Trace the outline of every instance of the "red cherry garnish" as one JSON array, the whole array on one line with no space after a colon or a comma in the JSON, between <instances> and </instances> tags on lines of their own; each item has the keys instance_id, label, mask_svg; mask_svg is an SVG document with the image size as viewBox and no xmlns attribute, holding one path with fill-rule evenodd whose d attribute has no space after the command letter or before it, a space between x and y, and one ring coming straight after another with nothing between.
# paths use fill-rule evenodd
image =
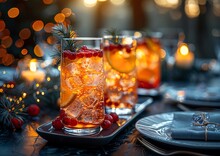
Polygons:
<instances>
[{"instance_id":1,"label":"red cherry garnish","mask_svg":"<svg viewBox=\"0 0 220 156\"><path fill-rule=\"evenodd\" d=\"M81 48L81 50L87 50L88 49L84 44Z\"/></svg>"},{"instance_id":2,"label":"red cherry garnish","mask_svg":"<svg viewBox=\"0 0 220 156\"><path fill-rule=\"evenodd\" d=\"M37 106L39 105L33 104L29 106L27 110L27 111L29 115L35 117L33 116L37 116L40 112L40 108Z\"/></svg>"},{"instance_id":3,"label":"red cherry garnish","mask_svg":"<svg viewBox=\"0 0 220 156\"><path fill-rule=\"evenodd\" d=\"M76 54L72 52L72 53L68 55L68 57L71 61L72 60L76 59Z\"/></svg>"},{"instance_id":4,"label":"red cherry garnish","mask_svg":"<svg viewBox=\"0 0 220 156\"><path fill-rule=\"evenodd\" d=\"M112 124L114 121L114 120L112 116L108 114L105 114L105 116L104 120L109 120Z\"/></svg>"},{"instance_id":5,"label":"red cherry garnish","mask_svg":"<svg viewBox=\"0 0 220 156\"><path fill-rule=\"evenodd\" d=\"M99 51L101 52L98 52L98 57L103 57L103 52Z\"/></svg>"},{"instance_id":6,"label":"red cherry garnish","mask_svg":"<svg viewBox=\"0 0 220 156\"><path fill-rule=\"evenodd\" d=\"M64 110L61 109L59 115L62 120L65 115L66 115Z\"/></svg>"},{"instance_id":7,"label":"red cherry garnish","mask_svg":"<svg viewBox=\"0 0 220 156\"><path fill-rule=\"evenodd\" d=\"M52 121L52 126L57 130L61 130L64 126L60 118L58 116L56 119Z\"/></svg>"},{"instance_id":8,"label":"red cherry garnish","mask_svg":"<svg viewBox=\"0 0 220 156\"><path fill-rule=\"evenodd\" d=\"M104 120L101 125L101 126L103 129L107 129L111 127L112 123L108 120Z\"/></svg>"},{"instance_id":9,"label":"red cherry garnish","mask_svg":"<svg viewBox=\"0 0 220 156\"><path fill-rule=\"evenodd\" d=\"M124 45L124 49L125 48L127 53L130 53L131 51L131 46L127 45Z\"/></svg>"},{"instance_id":10,"label":"red cherry garnish","mask_svg":"<svg viewBox=\"0 0 220 156\"><path fill-rule=\"evenodd\" d=\"M22 120L18 118L15 118L15 117L11 119L11 122L14 128L17 129L21 129L21 128L23 124L23 120Z\"/></svg>"},{"instance_id":11,"label":"red cherry garnish","mask_svg":"<svg viewBox=\"0 0 220 156\"><path fill-rule=\"evenodd\" d=\"M92 52L87 52L89 53L85 53L85 57L89 58L92 57L93 53L92 55Z\"/></svg>"},{"instance_id":12,"label":"red cherry garnish","mask_svg":"<svg viewBox=\"0 0 220 156\"><path fill-rule=\"evenodd\" d=\"M62 124L73 126L77 125L77 120L74 118L70 118L65 116L62 121L64 123Z\"/></svg>"},{"instance_id":13,"label":"red cherry garnish","mask_svg":"<svg viewBox=\"0 0 220 156\"><path fill-rule=\"evenodd\" d=\"M83 58L84 56L84 54L82 53L77 53L76 56L78 58Z\"/></svg>"},{"instance_id":14,"label":"red cherry garnish","mask_svg":"<svg viewBox=\"0 0 220 156\"><path fill-rule=\"evenodd\" d=\"M117 122L119 119L118 115L115 113L113 112L108 115L112 116L113 120L113 122Z\"/></svg>"},{"instance_id":15,"label":"red cherry garnish","mask_svg":"<svg viewBox=\"0 0 220 156\"><path fill-rule=\"evenodd\" d=\"M95 57L98 56L99 52L97 52L97 51L93 53L94 58Z\"/></svg>"}]
</instances>

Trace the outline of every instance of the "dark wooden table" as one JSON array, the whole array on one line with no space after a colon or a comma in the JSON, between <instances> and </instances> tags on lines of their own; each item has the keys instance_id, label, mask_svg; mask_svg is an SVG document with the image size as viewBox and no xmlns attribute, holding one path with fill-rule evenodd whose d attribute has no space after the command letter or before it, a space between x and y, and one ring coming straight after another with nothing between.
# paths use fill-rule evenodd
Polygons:
<instances>
[{"instance_id":1,"label":"dark wooden table","mask_svg":"<svg viewBox=\"0 0 220 156\"><path fill-rule=\"evenodd\" d=\"M110 143L104 146L89 148L91 147L79 147L71 145L59 145L53 144L47 141L40 137L36 131L36 128L40 125L51 120L58 114L58 110L53 109L51 110L42 110L45 112L41 112L40 118L36 119L36 121L32 121L25 125L21 131L11 132L1 131L0 138L0 156L8 156L15 155L20 156L33 155L31 156L38 155L98 155L153 155L156 154L148 150L138 143L136 139L139 133L135 128L135 122L139 119L146 116L159 113L175 111L179 110L175 105L166 103L161 99L157 98L151 105L147 107L145 111L136 118L133 122L117 135L114 139L110 141Z\"/></svg>"},{"instance_id":2,"label":"dark wooden table","mask_svg":"<svg viewBox=\"0 0 220 156\"><path fill-rule=\"evenodd\" d=\"M32 120L23 126L22 130L13 132L4 131L0 130L0 156L46 156L51 155L56 156L65 155L98 155L96 156L104 155L123 156L121 155L131 156L154 155L158 155L145 147L137 141L137 136L141 135L135 128L135 123L140 119L146 116L161 113L177 111L182 111L177 105L170 102L168 102L161 97L155 97L154 102L145 109L135 120L108 143L107 145L95 147L84 146L68 145L63 144L59 145L49 142L40 137L36 131L37 127L44 123L48 122L55 118L58 114L60 110L53 108L47 108L42 110L39 117ZM176 148L178 147L170 147L164 144L150 140L152 142L156 145L166 149ZM218 152L219 153L220 148L215 150L208 151L200 150L200 152L211 154Z\"/></svg>"}]
</instances>

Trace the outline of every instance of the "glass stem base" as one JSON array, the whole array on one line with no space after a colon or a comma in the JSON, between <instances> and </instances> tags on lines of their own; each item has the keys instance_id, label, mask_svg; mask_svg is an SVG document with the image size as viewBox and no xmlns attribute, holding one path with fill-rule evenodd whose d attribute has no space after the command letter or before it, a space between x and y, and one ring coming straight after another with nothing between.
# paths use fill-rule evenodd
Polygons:
<instances>
[{"instance_id":1,"label":"glass stem base","mask_svg":"<svg viewBox=\"0 0 220 156\"><path fill-rule=\"evenodd\" d=\"M100 126L93 128L76 129L75 127L75 129L66 127L64 127L64 132L67 134L81 136L90 135L95 134L100 132Z\"/></svg>"},{"instance_id":2,"label":"glass stem base","mask_svg":"<svg viewBox=\"0 0 220 156\"><path fill-rule=\"evenodd\" d=\"M113 108L106 106L106 112L109 113L114 112L118 114L119 115L128 115L134 113L134 109L132 108Z\"/></svg>"}]
</instances>

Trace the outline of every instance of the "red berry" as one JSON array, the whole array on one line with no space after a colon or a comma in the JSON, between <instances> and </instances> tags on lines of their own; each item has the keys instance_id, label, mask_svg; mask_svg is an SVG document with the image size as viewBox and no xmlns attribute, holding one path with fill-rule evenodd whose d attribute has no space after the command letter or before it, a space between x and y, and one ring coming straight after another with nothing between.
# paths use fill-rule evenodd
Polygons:
<instances>
[{"instance_id":1,"label":"red berry","mask_svg":"<svg viewBox=\"0 0 220 156\"><path fill-rule=\"evenodd\" d=\"M60 130L64 127L63 123L62 123L60 118L56 118L56 119L52 121L52 125L56 130Z\"/></svg>"},{"instance_id":2,"label":"red berry","mask_svg":"<svg viewBox=\"0 0 220 156\"><path fill-rule=\"evenodd\" d=\"M17 129L21 129L21 128L23 124L23 120L18 118L15 118L15 117L11 119L11 122L14 128Z\"/></svg>"},{"instance_id":3,"label":"red berry","mask_svg":"<svg viewBox=\"0 0 220 156\"><path fill-rule=\"evenodd\" d=\"M112 116L113 120L113 122L117 122L119 119L118 115L116 113L112 112L111 114L110 112L110 116Z\"/></svg>"},{"instance_id":4,"label":"red berry","mask_svg":"<svg viewBox=\"0 0 220 156\"><path fill-rule=\"evenodd\" d=\"M69 54L68 58L71 60L77 59L76 58L76 54L74 53L70 53L72 54Z\"/></svg>"},{"instance_id":5,"label":"red berry","mask_svg":"<svg viewBox=\"0 0 220 156\"><path fill-rule=\"evenodd\" d=\"M103 52L101 51L99 52L98 53L98 57L103 57Z\"/></svg>"},{"instance_id":6,"label":"red berry","mask_svg":"<svg viewBox=\"0 0 220 156\"><path fill-rule=\"evenodd\" d=\"M88 49L84 44L81 48L81 50L87 50Z\"/></svg>"},{"instance_id":7,"label":"red berry","mask_svg":"<svg viewBox=\"0 0 220 156\"><path fill-rule=\"evenodd\" d=\"M97 51L93 53L94 58L95 57L98 56L99 53Z\"/></svg>"},{"instance_id":8,"label":"red berry","mask_svg":"<svg viewBox=\"0 0 220 156\"><path fill-rule=\"evenodd\" d=\"M29 106L27 110L27 111L29 115L35 117L33 116L37 116L40 112L40 108L37 106L39 105L33 104Z\"/></svg>"},{"instance_id":9,"label":"red berry","mask_svg":"<svg viewBox=\"0 0 220 156\"><path fill-rule=\"evenodd\" d=\"M83 58L84 56L84 54L82 53L77 53L76 56L78 58Z\"/></svg>"},{"instance_id":10,"label":"red berry","mask_svg":"<svg viewBox=\"0 0 220 156\"><path fill-rule=\"evenodd\" d=\"M101 126L103 129L107 129L111 127L112 123L108 120L104 120L101 125Z\"/></svg>"},{"instance_id":11,"label":"red berry","mask_svg":"<svg viewBox=\"0 0 220 156\"><path fill-rule=\"evenodd\" d=\"M59 115L62 120L65 115L66 115L64 109L63 111L61 108L60 113Z\"/></svg>"},{"instance_id":12,"label":"red berry","mask_svg":"<svg viewBox=\"0 0 220 156\"><path fill-rule=\"evenodd\" d=\"M127 45L124 45L124 49L125 48L127 53L130 53L131 51L131 46Z\"/></svg>"},{"instance_id":13,"label":"red berry","mask_svg":"<svg viewBox=\"0 0 220 156\"><path fill-rule=\"evenodd\" d=\"M113 44L112 43L109 47L110 52L111 51L118 48L117 47L117 46Z\"/></svg>"},{"instance_id":14,"label":"red berry","mask_svg":"<svg viewBox=\"0 0 220 156\"><path fill-rule=\"evenodd\" d=\"M118 50L122 50L123 46L120 44L119 44L116 46Z\"/></svg>"},{"instance_id":15,"label":"red berry","mask_svg":"<svg viewBox=\"0 0 220 156\"><path fill-rule=\"evenodd\" d=\"M86 54L85 52L85 57L89 58L92 57L93 54L91 52L87 52Z\"/></svg>"},{"instance_id":16,"label":"red berry","mask_svg":"<svg viewBox=\"0 0 220 156\"><path fill-rule=\"evenodd\" d=\"M62 124L73 126L77 125L77 120L74 118L70 118L65 116L62 121L64 123Z\"/></svg>"},{"instance_id":17,"label":"red berry","mask_svg":"<svg viewBox=\"0 0 220 156\"><path fill-rule=\"evenodd\" d=\"M114 121L114 120L112 116L108 114L106 114L104 120L109 120L112 124Z\"/></svg>"}]
</instances>

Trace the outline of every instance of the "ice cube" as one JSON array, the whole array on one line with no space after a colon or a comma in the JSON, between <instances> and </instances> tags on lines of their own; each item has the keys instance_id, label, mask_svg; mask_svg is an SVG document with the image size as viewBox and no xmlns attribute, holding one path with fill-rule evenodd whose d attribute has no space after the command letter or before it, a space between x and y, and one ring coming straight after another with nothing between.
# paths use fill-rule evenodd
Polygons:
<instances>
[{"instance_id":1,"label":"ice cube","mask_svg":"<svg viewBox=\"0 0 220 156\"><path fill-rule=\"evenodd\" d=\"M80 77L80 75L76 75L68 78L66 78L65 82L69 89L73 89L82 88L83 87L83 83Z\"/></svg>"},{"instance_id":2,"label":"ice cube","mask_svg":"<svg viewBox=\"0 0 220 156\"><path fill-rule=\"evenodd\" d=\"M77 118L78 117L82 114L83 110L83 106L81 102L77 97L70 105L66 108L65 109L66 114L70 116L71 117Z\"/></svg>"},{"instance_id":3,"label":"ice cube","mask_svg":"<svg viewBox=\"0 0 220 156\"><path fill-rule=\"evenodd\" d=\"M80 69L81 71L80 66L80 65L75 63L71 63L66 66L65 67L66 71L67 70L72 74L80 74Z\"/></svg>"},{"instance_id":4,"label":"ice cube","mask_svg":"<svg viewBox=\"0 0 220 156\"><path fill-rule=\"evenodd\" d=\"M122 77L119 82L120 84L124 89L135 86L136 84L136 82L135 73L131 74L123 74Z\"/></svg>"},{"instance_id":5,"label":"ice cube","mask_svg":"<svg viewBox=\"0 0 220 156\"><path fill-rule=\"evenodd\" d=\"M92 73L90 73L88 74L83 76L83 83L88 86L96 86L100 84L104 84L104 75L101 73L94 73L96 74Z\"/></svg>"},{"instance_id":6,"label":"ice cube","mask_svg":"<svg viewBox=\"0 0 220 156\"><path fill-rule=\"evenodd\" d=\"M92 116L93 112L92 111L94 110L91 109L84 109L80 117L81 121L85 123L93 123L93 114Z\"/></svg>"},{"instance_id":7,"label":"ice cube","mask_svg":"<svg viewBox=\"0 0 220 156\"><path fill-rule=\"evenodd\" d=\"M85 109L80 117L81 122L95 124L100 124L102 121L104 117L103 118L104 114L104 110L102 109L103 110L89 109Z\"/></svg>"},{"instance_id":8,"label":"ice cube","mask_svg":"<svg viewBox=\"0 0 220 156\"><path fill-rule=\"evenodd\" d=\"M89 96L89 94L84 94L79 98L83 105L83 107L89 108L93 108L93 107L96 103L98 101L95 95L94 96L92 92Z\"/></svg>"}]
</instances>

